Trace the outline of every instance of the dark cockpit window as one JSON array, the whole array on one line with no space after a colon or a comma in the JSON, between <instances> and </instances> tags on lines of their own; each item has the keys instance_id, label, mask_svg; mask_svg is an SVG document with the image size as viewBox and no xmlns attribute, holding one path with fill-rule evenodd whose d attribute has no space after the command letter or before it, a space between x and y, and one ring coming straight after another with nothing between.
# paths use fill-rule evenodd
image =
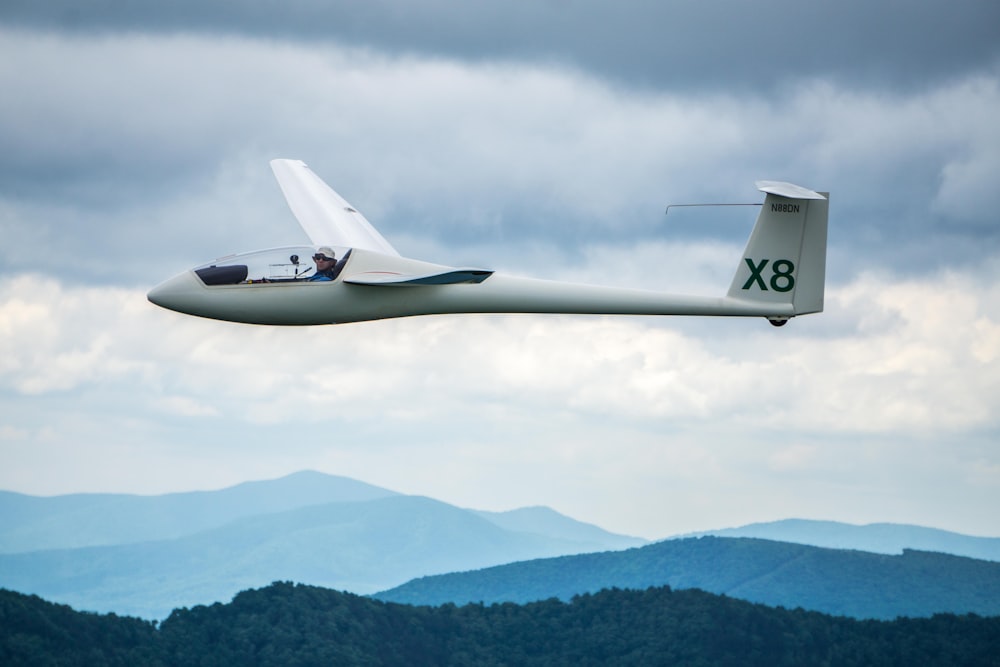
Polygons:
<instances>
[{"instance_id":1,"label":"dark cockpit window","mask_svg":"<svg viewBox=\"0 0 1000 667\"><path fill-rule=\"evenodd\" d=\"M211 266L197 269L196 273L203 283L208 286L232 284L237 284L246 280L248 275L248 267L245 265L228 265L224 266Z\"/></svg>"}]
</instances>

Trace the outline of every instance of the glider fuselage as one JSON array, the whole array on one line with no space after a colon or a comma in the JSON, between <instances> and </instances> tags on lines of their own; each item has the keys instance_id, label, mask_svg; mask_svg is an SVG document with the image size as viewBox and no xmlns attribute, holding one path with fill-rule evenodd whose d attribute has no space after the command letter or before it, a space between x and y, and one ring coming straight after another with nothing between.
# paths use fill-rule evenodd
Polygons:
<instances>
[{"instance_id":1,"label":"glider fuselage","mask_svg":"<svg viewBox=\"0 0 1000 667\"><path fill-rule=\"evenodd\" d=\"M206 285L194 270L184 272L153 289L148 296L153 303L186 314L229 321L271 325L311 325L345 323L420 315L470 313L534 313L668 315L715 315L785 317L793 315L791 305L768 304L725 297L676 296L648 290L585 285L503 275L493 273L480 281L443 284L380 284L375 281L397 275L436 275L450 268L354 248L337 280L322 282L249 278L234 284ZM373 284L352 284L351 280L372 280Z\"/></svg>"}]
</instances>

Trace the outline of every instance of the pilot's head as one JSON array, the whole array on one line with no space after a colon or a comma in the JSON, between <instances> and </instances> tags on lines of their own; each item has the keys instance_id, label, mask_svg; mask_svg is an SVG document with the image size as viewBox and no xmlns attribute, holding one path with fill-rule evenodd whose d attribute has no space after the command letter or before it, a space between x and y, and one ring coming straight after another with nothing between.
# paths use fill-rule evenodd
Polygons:
<instances>
[{"instance_id":1,"label":"pilot's head","mask_svg":"<svg viewBox=\"0 0 1000 667\"><path fill-rule=\"evenodd\" d=\"M334 251L328 247L324 247L317 250L312 259L316 262L318 270L322 271L330 268L336 260Z\"/></svg>"}]
</instances>

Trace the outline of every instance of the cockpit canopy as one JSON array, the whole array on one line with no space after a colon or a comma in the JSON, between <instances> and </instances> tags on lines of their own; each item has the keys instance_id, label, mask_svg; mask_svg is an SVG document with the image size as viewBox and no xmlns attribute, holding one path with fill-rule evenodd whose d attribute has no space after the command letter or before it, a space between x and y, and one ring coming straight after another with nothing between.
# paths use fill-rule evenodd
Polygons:
<instances>
[{"instance_id":1,"label":"cockpit canopy","mask_svg":"<svg viewBox=\"0 0 1000 667\"><path fill-rule=\"evenodd\" d=\"M249 284L263 282L289 282L308 279L315 274L316 267L312 258L321 248L317 246L290 246L230 255L195 268L194 272L206 286ZM335 277L339 274L349 257L351 248L324 246L322 249L328 251L332 250L338 263L331 274Z\"/></svg>"}]
</instances>

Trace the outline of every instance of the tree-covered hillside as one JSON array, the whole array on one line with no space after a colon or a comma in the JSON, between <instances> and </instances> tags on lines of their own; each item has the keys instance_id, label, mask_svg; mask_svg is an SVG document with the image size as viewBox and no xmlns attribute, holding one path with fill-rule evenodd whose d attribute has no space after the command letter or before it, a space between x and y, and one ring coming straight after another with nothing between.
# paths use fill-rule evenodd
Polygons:
<instances>
[{"instance_id":1,"label":"tree-covered hillside","mask_svg":"<svg viewBox=\"0 0 1000 667\"><path fill-rule=\"evenodd\" d=\"M381 600L411 604L528 602L555 597L566 601L575 595L615 587L641 590L651 586L699 589L774 606L797 607L856 618L889 620L901 616L920 617L942 612L1000 615L1000 563L935 553L906 550L901 556L831 549L748 538L703 537L666 541L635 549L533 560L471 571L420 578L374 596Z\"/></svg>"},{"instance_id":2,"label":"tree-covered hillside","mask_svg":"<svg viewBox=\"0 0 1000 667\"><path fill-rule=\"evenodd\" d=\"M82 613L32 597L0 590L0 665L162 665L166 666L289 665L763 665L996 665L1000 649L1000 618L942 615L927 619L903 619L890 622L852 620L797 610L776 609L698 591L655 588L639 591L610 590L577 597L568 603L554 599L525 605L411 607L308 586L277 583L267 588L241 593L230 604L177 610L159 626L135 619Z\"/></svg>"}]
</instances>

